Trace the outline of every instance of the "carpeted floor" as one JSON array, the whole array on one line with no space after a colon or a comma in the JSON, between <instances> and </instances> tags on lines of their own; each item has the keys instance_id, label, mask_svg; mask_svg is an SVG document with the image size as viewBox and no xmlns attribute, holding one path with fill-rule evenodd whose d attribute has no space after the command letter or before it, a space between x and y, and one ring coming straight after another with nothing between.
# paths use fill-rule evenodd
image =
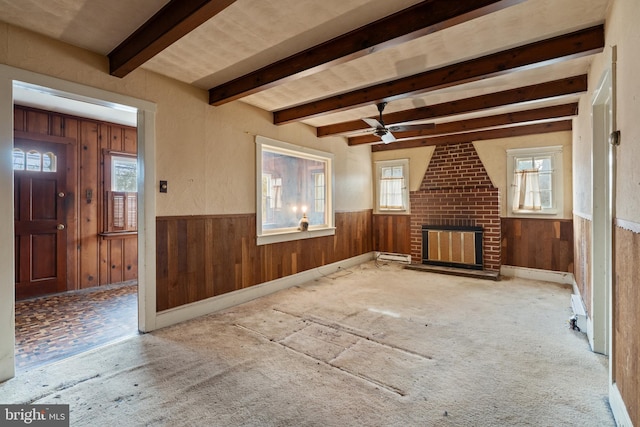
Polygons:
<instances>
[{"instance_id":1,"label":"carpeted floor","mask_svg":"<svg viewBox=\"0 0 640 427\"><path fill-rule=\"evenodd\" d=\"M556 426L615 426L607 401L607 358L590 352L585 335L568 327L571 289L549 283L514 279L495 282L405 270L395 264L377 267L371 262L211 315L145 335L139 336L23 374L0 385L0 403L69 403L71 410L71 425L104 426L184 426Z\"/></svg>"}]
</instances>

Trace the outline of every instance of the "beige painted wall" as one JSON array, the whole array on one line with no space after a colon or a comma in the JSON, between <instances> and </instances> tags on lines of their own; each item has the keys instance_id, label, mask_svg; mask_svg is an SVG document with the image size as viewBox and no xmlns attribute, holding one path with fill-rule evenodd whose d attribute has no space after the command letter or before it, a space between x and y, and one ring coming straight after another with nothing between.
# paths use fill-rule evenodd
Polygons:
<instances>
[{"instance_id":1,"label":"beige painted wall","mask_svg":"<svg viewBox=\"0 0 640 427\"><path fill-rule=\"evenodd\" d=\"M616 217L622 219L640 224L640 84L638 80L638 71L640 67L640 32L638 28L638 19L640 15L640 2L636 0L616 0L613 4L610 21L615 22L615 26L607 26L607 46L617 45L617 127L621 132L621 143L617 151L617 166Z\"/></svg>"},{"instance_id":2,"label":"beige painted wall","mask_svg":"<svg viewBox=\"0 0 640 427\"><path fill-rule=\"evenodd\" d=\"M574 137L574 153L575 185L576 205L576 212L591 215L591 147L592 143L591 124L591 104L594 93L606 69L611 68L612 46L617 46L616 101L617 129L621 130L621 143L617 150L616 199L616 217L622 219L640 224L640 169L638 165L640 157L640 87L637 76L637 71L640 67L640 32L637 28L637 20L640 15L640 2L632 0L616 0L612 2L608 22L616 25L606 25L606 44L605 51L594 59L589 74L589 91L580 100L580 114L576 122Z\"/></svg>"},{"instance_id":3,"label":"beige painted wall","mask_svg":"<svg viewBox=\"0 0 640 427\"><path fill-rule=\"evenodd\" d=\"M409 164L410 182L409 186L411 191L415 191L419 190L421 184L434 151L435 151L435 147L419 147L421 148L404 149L376 152L372 153L372 162L387 160L409 159Z\"/></svg>"},{"instance_id":4,"label":"beige painted wall","mask_svg":"<svg viewBox=\"0 0 640 427\"><path fill-rule=\"evenodd\" d=\"M352 211L372 208L372 191L371 155L368 147L349 147L343 138L317 138L312 128L302 124L290 124L277 127L271 123L271 114L237 101L220 107L208 106L207 92L139 68L123 79L109 76L107 58L30 32L4 23L0 23L0 63L157 103L156 128L156 178L168 181L169 192L157 195L156 210L157 216L244 213L255 213L255 151L254 136L258 134L290 143L310 147L335 154L335 210L340 211Z\"/></svg>"},{"instance_id":5,"label":"beige painted wall","mask_svg":"<svg viewBox=\"0 0 640 427\"><path fill-rule=\"evenodd\" d=\"M554 146L563 146L563 209L562 218L568 219L572 217L572 132L559 132L554 133L508 138L473 142L476 150L492 182L500 191L501 217L507 216L507 196L509 189L507 177L507 159L506 149Z\"/></svg>"}]
</instances>

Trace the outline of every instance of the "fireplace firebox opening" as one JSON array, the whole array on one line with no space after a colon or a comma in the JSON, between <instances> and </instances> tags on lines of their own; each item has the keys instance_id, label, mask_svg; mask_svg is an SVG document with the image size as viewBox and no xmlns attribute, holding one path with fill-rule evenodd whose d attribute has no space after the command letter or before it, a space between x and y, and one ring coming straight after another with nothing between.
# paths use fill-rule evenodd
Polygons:
<instances>
[{"instance_id":1,"label":"fireplace firebox opening","mask_svg":"<svg viewBox=\"0 0 640 427\"><path fill-rule=\"evenodd\" d=\"M422 225L422 263L431 265L483 270L483 228L475 226L426 225Z\"/></svg>"}]
</instances>

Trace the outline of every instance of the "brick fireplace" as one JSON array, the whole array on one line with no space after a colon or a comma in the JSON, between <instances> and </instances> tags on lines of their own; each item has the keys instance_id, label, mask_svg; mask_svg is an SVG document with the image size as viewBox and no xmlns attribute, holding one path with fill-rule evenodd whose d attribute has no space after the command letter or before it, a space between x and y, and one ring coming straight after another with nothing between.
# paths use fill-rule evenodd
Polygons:
<instances>
[{"instance_id":1,"label":"brick fireplace","mask_svg":"<svg viewBox=\"0 0 640 427\"><path fill-rule=\"evenodd\" d=\"M422 242L423 234L423 226L448 228L455 227L481 227L483 231L482 236L482 246L483 270L500 271L500 235L501 229L499 203L499 191L492 183L472 143L457 144L437 146L435 150L419 190L410 192L411 214L410 234L411 242L411 255L413 260L423 260Z\"/></svg>"}]
</instances>

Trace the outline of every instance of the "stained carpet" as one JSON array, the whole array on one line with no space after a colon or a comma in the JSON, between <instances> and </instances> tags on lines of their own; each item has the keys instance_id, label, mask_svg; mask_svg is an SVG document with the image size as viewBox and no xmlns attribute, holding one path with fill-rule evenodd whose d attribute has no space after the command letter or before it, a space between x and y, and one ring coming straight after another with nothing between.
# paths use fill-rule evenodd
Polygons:
<instances>
[{"instance_id":1,"label":"stained carpet","mask_svg":"<svg viewBox=\"0 0 640 427\"><path fill-rule=\"evenodd\" d=\"M0 385L0 401L7 403L69 403L72 425L83 426L566 426L614 426L607 400L607 358L590 352L585 334L569 329L571 289L556 284L520 279L494 282L406 270L394 264L377 267L371 262L223 311L147 334L138 336L23 374Z\"/></svg>"}]
</instances>

